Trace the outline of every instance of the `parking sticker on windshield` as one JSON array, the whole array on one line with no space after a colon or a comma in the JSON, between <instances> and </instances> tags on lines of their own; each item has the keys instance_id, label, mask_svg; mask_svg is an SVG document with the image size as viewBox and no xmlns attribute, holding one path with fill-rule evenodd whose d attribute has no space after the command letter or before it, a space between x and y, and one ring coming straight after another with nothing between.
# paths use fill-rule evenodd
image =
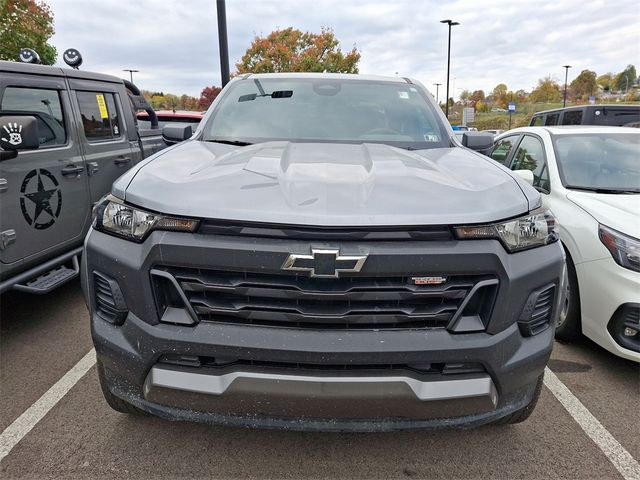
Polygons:
<instances>
[{"instance_id":1,"label":"parking sticker on windshield","mask_svg":"<svg viewBox=\"0 0 640 480\"><path fill-rule=\"evenodd\" d=\"M398 91L398 94L399 98L404 99L409 99L409 93L405 91Z\"/></svg>"},{"instance_id":2,"label":"parking sticker on windshield","mask_svg":"<svg viewBox=\"0 0 640 480\"><path fill-rule=\"evenodd\" d=\"M103 94L96 94L96 98L101 118L104 119L108 118L108 113L105 101Z\"/></svg>"}]
</instances>

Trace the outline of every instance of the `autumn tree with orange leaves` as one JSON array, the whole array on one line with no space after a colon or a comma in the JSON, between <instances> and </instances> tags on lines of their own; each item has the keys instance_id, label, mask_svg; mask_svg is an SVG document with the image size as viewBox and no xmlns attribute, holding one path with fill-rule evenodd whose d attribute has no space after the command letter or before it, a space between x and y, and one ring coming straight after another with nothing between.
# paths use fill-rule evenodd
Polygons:
<instances>
[{"instance_id":1,"label":"autumn tree with orange leaves","mask_svg":"<svg viewBox=\"0 0 640 480\"><path fill-rule=\"evenodd\" d=\"M26 0L0 0L0 60L10 60L17 61L21 48L31 48L39 54L42 64L52 65L56 62L57 52L56 48L47 42L54 33L53 20L53 14L49 6L44 1Z\"/></svg>"},{"instance_id":2,"label":"autumn tree with orange leaves","mask_svg":"<svg viewBox=\"0 0 640 480\"><path fill-rule=\"evenodd\" d=\"M360 53L355 46L346 54L340 49L339 42L331 29L322 27L320 34L305 32L290 27L282 30L275 30L265 37L256 36L239 63L236 64L236 74L251 73L294 72L322 72L347 73L358 73L358 63L360 59Z\"/></svg>"}]
</instances>

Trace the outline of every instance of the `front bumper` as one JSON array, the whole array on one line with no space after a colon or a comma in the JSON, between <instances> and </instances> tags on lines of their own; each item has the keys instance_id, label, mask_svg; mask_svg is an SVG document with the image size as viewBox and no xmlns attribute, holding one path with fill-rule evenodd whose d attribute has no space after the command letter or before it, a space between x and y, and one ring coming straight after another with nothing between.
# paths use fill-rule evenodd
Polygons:
<instances>
[{"instance_id":1,"label":"front bumper","mask_svg":"<svg viewBox=\"0 0 640 480\"><path fill-rule=\"evenodd\" d=\"M370 257L387 259L386 264L413 273L433 272L436 263L440 272L478 272L495 274L501 282L487 331L461 334L441 329L369 329L349 330L229 324L203 321L191 326L160 324L148 273L160 262L191 266L227 263L236 267L281 265L284 252L309 249L309 241L300 246L288 241L263 240L156 232L144 244L134 244L94 231L87 237L83 268L83 284L92 316L92 336L109 391L144 410L169 419L195 420L209 423L312 430L380 431L479 425L500 418L529 404L537 381L547 363L553 343L554 326L530 337L523 336L517 322L531 291L553 283L560 292L564 257L558 244L508 256L497 241L449 242L440 245L433 242L382 242L368 246ZM125 321L118 327L97 316L90 273L96 271L118 280L129 309ZM168 355L181 355L205 359L234 359L234 362L193 366L168 364L162 360ZM454 370L459 364L481 366L472 371ZM439 368L420 370L420 364ZM263 254L267 260L251 260Z\"/></svg>"},{"instance_id":2,"label":"front bumper","mask_svg":"<svg viewBox=\"0 0 640 480\"><path fill-rule=\"evenodd\" d=\"M608 328L616 313L623 306L640 305L640 273L622 267L615 263L611 257L598 260L576 264L576 271L580 294L580 301L583 333L592 340L611 352L619 356L640 363L640 352L634 351L618 343L612 336Z\"/></svg>"}]
</instances>

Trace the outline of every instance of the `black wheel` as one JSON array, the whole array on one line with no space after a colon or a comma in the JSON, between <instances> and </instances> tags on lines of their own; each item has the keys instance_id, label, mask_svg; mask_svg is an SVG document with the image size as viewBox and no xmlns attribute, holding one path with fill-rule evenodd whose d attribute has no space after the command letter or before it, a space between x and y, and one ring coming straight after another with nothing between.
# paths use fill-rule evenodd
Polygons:
<instances>
[{"instance_id":1,"label":"black wheel","mask_svg":"<svg viewBox=\"0 0 640 480\"><path fill-rule=\"evenodd\" d=\"M579 289L575 267L570 256L567 251L566 265L567 263L567 285L566 298L558 317L558 321L556 325L555 338L564 341L571 341L576 339L581 333L581 319Z\"/></svg>"},{"instance_id":2,"label":"black wheel","mask_svg":"<svg viewBox=\"0 0 640 480\"><path fill-rule=\"evenodd\" d=\"M109 391L104 372L104 368L98 360L97 365L98 376L101 389L106 402L114 410L121 413L136 415L149 415L148 413L140 409L116 396Z\"/></svg>"},{"instance_id":3,"label":"black wheel","mask_svg":"<svg viewBox=\"0 0 640 480\"><path fill-rule=\"evenodd\" d=\"M504 425L521 423L527 419L533 412L538 402L543 383L543 375L540 375L537 382L532 400L528 405L506 416L501 418L494 422L494 425Z\"/></svg>"}]
</instances>

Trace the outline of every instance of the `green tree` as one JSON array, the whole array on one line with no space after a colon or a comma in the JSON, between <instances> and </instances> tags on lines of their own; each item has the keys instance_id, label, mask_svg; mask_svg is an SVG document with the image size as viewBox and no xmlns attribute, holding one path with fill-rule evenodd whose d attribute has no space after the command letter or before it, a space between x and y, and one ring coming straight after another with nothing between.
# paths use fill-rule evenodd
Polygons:
<instances>
[{"instance_id":1,"label":"green tree","mask_svg":"<svg viewBox=\"0 0 640 480\"><path fill-rule=\"evenodd\" d=\"M485 98L485 94L483 90L475 90L468 99L478 108L477 106L478 102L484 102Z\"/></svg>"},{"instance_id":2,"label":"green tree","mask_svg":"<svg viewBox=\"0 0 640 480\"><path fill-rule=\"evenodd\" d=\"M508 89L506 84L500 83L493 89L492 93L493 101L496 106L500 108L506 108L508 101Z\"/></svg>"},{"instance_id":3,"label":"green tree","mask_svg":"<svg viewBox=\"0 0 640 480\"><path fill-rule=\"evenodd\" d=\"M583 99L589 96L594 95L597 91L597 77L596 72L589 70L584 70L571 82L570 86L573 97L577 99Z\"/></svg>"},{"instance_id":4,"label":"green tree","mask_svg":"<svg viewBox=\"0 0 640 480\"><path fill-rule=\"evenodd\" d=\"M546 77L538 80L538 85L531 93L529 97L530 101L534 103L546 103L559 102L563 97L559 84L549 76Z\"/></svg>"},{"instance_id":5,"label":"green tree","mask_svg":"<svg viewBox=\"0 0 640 480\"><path fill-rule=\"evenodd\" d=\"M628 65L625 70L616 75L615 80L615 88L619 91L623 91L626 93L636 80L637 76L636 69L634 65Z\"/></svg>"},{"instance_id":6,"label":"green tree","mask_svg":"<svg viewBox=\"0 0 640 480\"><path fill-rule=\"evenodd\" d=\"M51 65L55 63L57 56L57 51L55 47L47 42L54 33L53 20L53 14L50 8L44 1L26 0L0 0L0 60L10 60L17 61L21 48L31 48L38 53L43 64Z\"/></svg>"},{"instance_id":7,"label":"green tree","mask_svg":"<svg viewBox=\"0 0 640 480\"><path fill-rule=\"evenodd\" d=\"M478 100L475 104L475 108L477 112L488 112L489 110L489 106L482 100Z\"/></svg>"},{"instance_id":8,"label":"green tree","mask_svg":"<svg viewBox=\"0 0 640 480\"><path fill-rule=\"evenodd\" d=\"M236 74L249 73L290 72L317 72L358 73L358 63L360 59L360 53L355 47L347 53L343 53L339 46L339 42L331 29L323 27L320 34L305 32L289 27L285 29L273 31L266 37L255 37L251 45L236 65Z\"/></svg>"},{"instance_id":9,"label":"green tree","mask_svg":"<svg viewBox=\"0 0 640 480\"><path fill-rule=\"evenodd\" d=\"M180 109L191 111L199 110L199 102L198 98L184 94L180 98Z\"/></svg>"},{"instance_id":10,"label":"green tree","mask_svg":"<svg viewBox=\"0 0 640 480\"><path fill-rule=\"evenodd\" d=\"M613 88L614 78L613 73L609 72L604 74L597 77L596 82L598 86L602 88L605 92L609 92Z\"/></svg>"}]
</instances>

